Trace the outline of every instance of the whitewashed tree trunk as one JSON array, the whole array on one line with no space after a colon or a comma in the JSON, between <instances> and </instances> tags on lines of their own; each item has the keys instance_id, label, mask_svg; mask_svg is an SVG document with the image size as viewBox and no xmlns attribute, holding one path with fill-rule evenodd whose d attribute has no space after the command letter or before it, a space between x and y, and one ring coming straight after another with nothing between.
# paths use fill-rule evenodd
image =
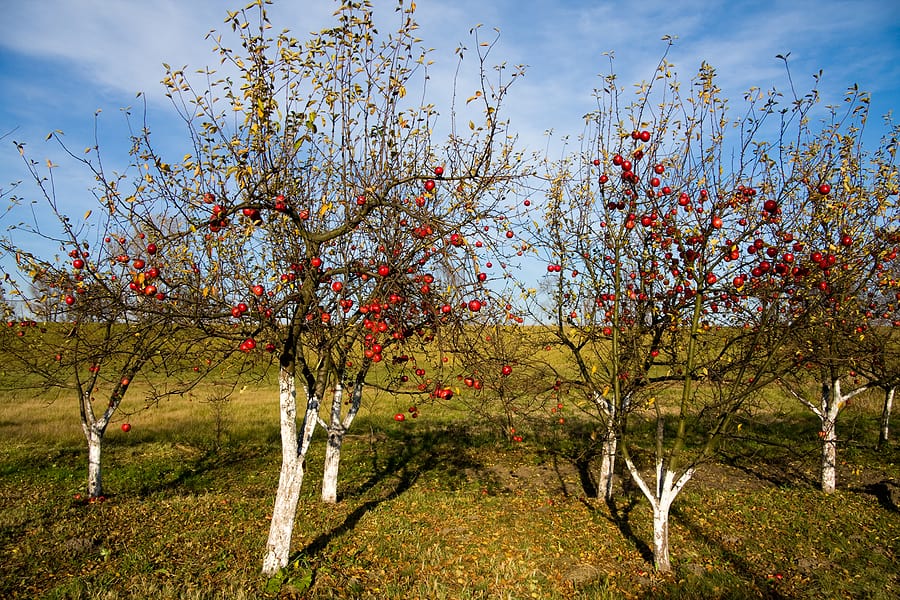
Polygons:
<instances>
[{"instance_id":1,"label":"whitewashed tree trunk","mask_svg":"<svg viewBox=\"0 0 900 600\"><path fill-rule=\"evenodd\" d=\"M837 444L836 424L838 416L848 400L865 388L859 388L849 395L843 393L840 378L835 378L828 387L823 385L820 411L818 413L821 420L822 429L820 434L822 438L821 488L824 493L829 494L834 493L836 486Z\"/></svg>"},{"instance_id":2,"label":"whitewashed tree trunk","mask_svg":"<svg viewBox=\"0 0 900 600\"><path fill-rule=\"evenodd\" d=\"M822 452L821 477L821 488L823 492L830 494L834 492L836 488L836 471L837 441L835 417L831 419L827 414L822 420L822 425L821 436L823 441Z\"/></svg>"},{"instance_id":3,"label":"whitewashed tree trunk","mask_svg":"<svg viewBox=\"0 0 900 600\"><path fill-rule=\"evenodd\" d=\"M613 499L613 483L618 446L619 436L616 420L620 415L614 398L604 398L596 393L595 402L606 417L606 424L603 442L601 448L601 461L597 489L597 496L607 499ZM627 397L624 401L626 409L628 402Z\"/></svg>"},{"instance_id":4,"label":"whitewashed tree trunk","mask_svg":"<svg viewBox=\"0 0 900 600\"><path fill-rule=\"evenodd\" d=\"M339 471L341 450L345 431L342 426L341 419L341 404L343 396L341 383L337 383L332 398L332 408L331 417L327 431L328 436L325 453L321 498L322 502L333 504L337 502L337 484Z\"/></svg>"},{"instance_id":5,"label":"whitewashed tree trunk","mask_svg":"<svg viewBox=\"0 0 900 600\"><path fill-rule=\"evenodd\" d=\"M855 396L867 390L870 386L862 386L848 393L843 392L840 378L838 377L830 381L823 382L818 406L806 399L799 393L789 390L798 400L808 408L820 419L821 427L819 434L822 441L821 464L821 488L824 493L829 494L833 493L836 488L837 444L836 424L838 416L849 400Z\"/></svg>"},{"instance_id":6,"label":"whitewashed tree trunk","mask_svg":"<svg viewBox=\"0 0 900 600\"><path fill-rule=\"evenodd\" d=\"M879 442L879 446L887 444L890 439L890 421L892 410L892 406L895 394L896 386L885 388L885 394L880 424Z\"/></svg>"},{"instance_id":7,"label":"whitewashed tree trunk","mask_svg":"<svg viewBox=\"0 0 900 600\"><path fill-rule=\"evenodd\" d=\"M613 495L613 481L616 456L618 444L618 436L614 426L610 420L607 425L606 435L602 445L601 452L602 452L600 468L600 474L598 482L598 497L603 497L607 499L612 499Z\"/></svg>"},{"instance_id":8,"label":"whitewashed tree trunk","mask_svg":"<svg viewBox=\"0 0 900 600\"><path fill-rule=\"evenodd\" d=\"M328 428L328 440L326 448L321 498L324 503L337 503L337 487L342 447L343 442L359 409L364 386L364 373L356 379L354 386L349 409L346 415L341 420L341 411L343 396L343 390L340 384L336 385L332 401L332 411L331 418Z\"/></svg>"},{"instance_id":9,"label":"whitewashed tree trunk","mask_svg":"<svg viewBox=\"0 0 900 600\"><path fill-rule=\"evenodd\" d=\"M98 430L94 427L88 427L88 433L87 437L88 447L88 498L96 498L103 495L101 454L103 437L103 432Z\"/></svg>"},{"instance_id":10,"label":"whitewashed tree trunk","mask_svg":"<svg viewBox=\"0 0 900 600\"><path fill-rule=\"evenodd\" d=\"M689 468L676 478L676 473L664 467L663 461L657 458L655 488L652 489L626 454L625 459L626 465L631 476L638 485L650 503L653 511L653 530L654 534L653 545L654 565L657 571L665 573L671 571L671 565L669 553L669 517L671 505L694 473L694 467Z\"/></svg>"},{"instance_id":11,"label":"whitewashed tree trunk","mask_svg":"<svg viewBox=\"0 0 900 600\"><path fill-rule=\"evenodd\" d=\"M263 575L273 576L288 565L292 533L304 475L304 463L318 419L319 401L314 390L308 390L306 411L302 428L302 437L298 438L297 431L297 407L294 375L282 367L279 377L280 383L280 421L282 444L282 466L275 500L262 570Z\"/></svg>"},{"instance_id":12,"label":"whitewashed tree trunk","mask_svg":"<svg viewBox=\"0 0 900 600\"><path fill-rule=\"evenodd\" d=\"M282 464L278 488L274 504L266 550L262 571L264 575L272 576L287 566L289 560L292 532L304 474L303 461L296 456L293 461Z\"/></svg>"},{"instance_id":13,"label":"whitewashed tree trunk","mask_svg":"<svg viewBox=\"0 0 900 600\"><path fill-rule=\"evenodd\" d=\"M118 403L112 403L98 420L96 417L90 400L93 386L80 390L80 413L82 430L86 440L88 449L88 465L87 488L88 498L97 498L104 495L102 472L102 445L105 431L110 418L117 407Z\"/></svg>"}]
</instances>

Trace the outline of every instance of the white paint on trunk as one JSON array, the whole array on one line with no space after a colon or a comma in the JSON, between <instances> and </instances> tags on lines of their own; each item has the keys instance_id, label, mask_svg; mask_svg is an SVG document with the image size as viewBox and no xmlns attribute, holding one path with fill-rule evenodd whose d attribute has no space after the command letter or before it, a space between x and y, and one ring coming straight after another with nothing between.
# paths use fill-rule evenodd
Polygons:
<instances>
[{"instance_id":1,"label":"white paint on trunk","mask_svg":"<svg viewBox=\"0 0 900 600\"><path fill-rule=\"evenodd\" d=\"M278 488L276 495L262 569L264 575L273 576L288 565L292 533L304 475L304 463L318 420L319 401L312 389L307 392L307 405L302 428L302 437L298 439L297 432L297 413L296 392L293 374L282 368L279 375L280 389L280 415L283 459Z\"/></svg>"},{"instance_id":2,"label":"white paint on trunk","mask_svg":"<svg viewBox=\"0 0 900 600\"><path fill-rule=\"evenodd\" d=\"M818 406L797 392L789 390L793 396L808 408L820 419L821 427L819 434L822 441L821 464L820 468L821 490L827 494L834 493L836 486L837 443L836 425L838 416L851 398L869 389L868 385L859 387L848 393L843 392L840 378L836 376L833 380L822 382Z\"/></svg>"},{"instance_id":3,"label":"white paint on trunk","mask_svg":"<svg viewBox=\"0 0 900 600\"><path fill-rule=\"evenodd\" d=\"M262 571L264 575L273 576L288 565L292 533L304 474L303 462L295 457L294 463L282 465L277 492L270 525L270 529L266 547L266 554L263 562Z\"/></svg>"},{"instance_id":4,"label":"white paint on trunk","mask_svg":"<svg viewBox=\"0 0 900 600\"><path fill-rule=\"evenodd\" d=\"M98 420L95 416L91 399L92 387L81 390L80 399L80 413L82 430L87 443L88 457L87 493L89 498L96 498L104 494L102 479L102 445L105 431L111 417L118 405L117 401L111 404Z\"/></svg>"},{"instance_id":5,"label":"white paint on trunk","mask_svg":"<svg viewBox=\"0 0 900 600\"><path fill-rule=\"evenodd\" d=\"M103 431L98 431L91 427L87 427L89 433L87 437L88 447L88 494L89 498L95 498L103 495L101 453L102 449Z\"/></svg>"},{"instance_id":6,"label":"white paint on trunk","mask_svg":"<svg viewBox=\"0 0 900 600\"><path fill-rule=\"evenodd\" d=\"M327 429L328 438L325 452L321 499L323 502L333 504L337 502L337 485L339 470L341 449L345 431L340 420L343 395L343 388L339 382L335 387L332 399L332 408L331 419Z\"/></svg>"},{"instance_id":7,"label":"white paint on trunk","mask_svg":"<svg viewBox=\"0 0 900 600\"><path fill-rule=\"evenodd\" d=\"M831 385L830 389L823 387L821 403L821 434L822 440L821 485L822 491L828 494L833 493L836 488L837 437L836 430L836 419L846 400L842 397L840 379L836 379Z\"/></svg>"},{"instance_id":8,"label":"white paint on trunk","mask_svg":"<svg viewBox=\"0 0 900 600\"><path fill-rule=\"evenodd\" d=\"M603 441L601 448L601 458L600 471L597 486L597 494L598 498L612 499L613 495L613 485L616 457L618 449L618 434L616 420L618 413L614 397L605 397L596 392L593 399L605 418L605 429ZM628 397L623 400L626 409L628 404Z\"/></svg>"},{"instance_id":9,"label":"white paint on trunk","mask_svg":"<svg viewBox=\"0 0 900 600\"><path fill-rule=\"evenodd\" d=\"M614 427L610 421L607 426L606 436L603 442L601 452L602 452L600 470L600 474L598 482L598 497L603 497L610 500L613 496L613 481L618 441L618 437Z\"/></svg>"},{"instance_id":10,"label":"white paint on trunk","mask_svg":"<svg viewBox=\"0 0 900 600\"><path fill-rule=\"evenodd\" d=\"M328 437L325 456L322 489L322 501L328 503L337 503L337 490L342 444L359 410L364 386L364 372L357 379L354 385L349 408L346 414L341 420L341 414L343 398L343 387L337 383L332 399L332 409L331 420L327 427Z\"/></svg>"},{"instance_id":11,"label":"white paint on trunk","mask_svg":"<svg viewBox=\"0 0 900 600\"><path fill-rule=\"evenodd\" d=\"M895 394L896 386L892 386L885 389L885 394L880 424L879 445L882 445L888 443L890 438L890 421L892 410L892 406Z\"/></svg>"},{"instance_id":12,"label":"white paint on trunk","mask_svg":"<svg viewBox=\"0 0 900 600\"><path fill-rule=\"evenodd\" d=\"M626 454L625 460L629 473L650 503L653 511L653 548L655 568L660 572L671 572L671 565L669 551L669 517L671 505L694 473L694 467L689 468L676 478L676 472L665 468L662 460L657 459L656 472L656 486L653 490Z\"/></svg>"}]
</instances>

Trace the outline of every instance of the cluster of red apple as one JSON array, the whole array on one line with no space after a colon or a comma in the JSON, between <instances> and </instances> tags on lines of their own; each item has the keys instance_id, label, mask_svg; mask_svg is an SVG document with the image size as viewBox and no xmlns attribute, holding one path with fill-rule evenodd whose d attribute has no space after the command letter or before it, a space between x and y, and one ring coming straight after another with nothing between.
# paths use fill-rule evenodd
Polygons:
<instances>
[{"instance_id":1,"label":"cluster of red apple","mask_svg":"<svg viewBox=\"0 0 900 600\"><path fill-rule=\"evenodd\" d=\"M470 376L468 376L462 379L466 387L473 388L477 390L482 389L483 385L481 381Z\"/></svg>"},{"instance_id":2,"label":"cluster of red apple","mask_svg":"<svg viewBox=\"0 0 900 600\"><path fill-rule=\"evenodd\" d=\"M7 327L10 328L14 327L18 324L20 328L15 334L19 337L25 337L25 329L30 328L37 327L38 323L33 320L25 320L20 322L11 321L7 321ZM43 333L47 330L41 326L40 331Z\"/></svg>"},{"instance_id":3,"label":"cluster of red apple","mask_svg":"<svg viewBox=\"0 0 900 600\"><path fill-rule=\"evenodd\" d=\"M145 269L146 263L142 258L137 258L132 261L132 267L134 271L132 274L132 280L129 284L129 289L140 295L147 296L152 296L161 301L165 299L165 294L159 290L155 282L160 278L160 270L158 266L151 266ZM156 244L151 243L147 245L147 251L150 256L155 255L158 249Z\"/></svg>"},{"instance_id":4,"label":"cluster of red apple","mask_svg":"<svg viewBox=\"0 0 900 600\"><path fill-rule=\"evenodd\" d=\"M431 394L432 397L437 399L448 400L452 398L454 394L453 390L449 386L437 385Z\"/></svg>"},{"instance_id":5,"label":"cluster of red apple","mask_svg":"<svg viewBox=\"0 0 900 600\"><path fill-rule=\"evenodd\" d=\"M242 209L242 214L250 220L253 224L258 225L262 224L263 222L260 211L259 209L246 207Z\"/></svg>"},{"instance_id":6,"label":"cluster of red apple","mask_svg":"<svg viewBox=\"0 0 900 600\"><path fill-rule=\"evenodd\" d=\"M211 233L217 233L228 226L230 222L228 218L224 207L219 204L213 204L211 211L212 214L208 222L208 226ZM205 203L215 203L215 197L212 193L206 192L203 197Z\"/></svg>"},{"instance_id":7,"label":"cluster of red apple","mask_svg":"<svg viewBox=\"0 0 900 600\"><path fill-rule=\"evenodd\" d=\"M132 258L126 252L121 252L110 260L112 264L131 265L131 280L128 287L132 291L141 296L155 297L158 301L164 300L166 295L158 289L157 283L161 274L159 266L148 266L147 261L140 257ZM83 275L79 272L87 266L82 259L87 257L87 253L82 253L80 257L74 259L72 265L76 272L76 281L83 281ZM156 256L159 247L153 242L147 244L146 251L149 256ZM123 236L114 240L124 247L127 241ZM74 304L74 300L67 296L65 300L68 305ZM105 237L104 242L108 244L114 241L112 237ZM138 238L143 240L146 236L142 233L138 233ZM118 278L114 275L110 277L114 281ZM84 292L83 288L79 288L78 292Z\"/></svg>"}]
</instances>

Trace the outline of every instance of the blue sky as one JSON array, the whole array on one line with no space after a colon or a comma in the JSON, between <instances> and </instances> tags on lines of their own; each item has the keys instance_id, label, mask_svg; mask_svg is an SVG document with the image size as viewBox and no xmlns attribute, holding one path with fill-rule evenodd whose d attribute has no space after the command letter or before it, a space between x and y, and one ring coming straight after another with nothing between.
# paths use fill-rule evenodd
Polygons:
<instances>
[{"instance_id":1,"label":"blue sky","mask_svg":"<svg viewBox=\"0 0 900 600\"><path fill-rule=\"evenodd\" d=\"M493 59L528 65L527 77L514 88L506 112L525 143L537 148L544 130L576 135L582 130L582 115L592 108L591 93L608 64L602 53L612 51L620 81L637 82L650 76L664 49L663 35L678 37L669 57L685 80L706 60L718 70L720 85L736 103L750 86L787 89L784 66L774 55L789 53L794 82L800 92L808 90L818 69L825 71L820 86L825 102L840 102L844 90L853 83L872 93L874 117L894 109L900 96L900 0L795 0L788 2L716 0L647 0L643 2L503 0L419 0L417 13L424 45L434 48L432 82L436 90L446 89L455 65L453 50L458 43L473 45L468 30L477 24L502 30ZM59 187L71 198L73 215L88 201L89 174L63 159L57 147L43 140L51 130L60 129L75 150L93 145L94 112L101 109L100 141L110 162L124 162L127 137L120 108L135 105L138 90L147 94L150 124L155 133L177 131L177 123L159 82L164 73L163 62L193 69L216 63L206 33L212 29L224 30L225 9L242 6L215 0L34 0L3 3L5 29L0 45L0 188L27 177L11 141L25 142L31 156L40 161L50 157L60 164ZM337 5L328 0L278 1L270 10L276 29L289 28L297 34L323 27ZM378 14L393 15L394 2L375 0ZM14 215L0 216L0 228L5 229ZM27 181L18 191L28 197ZM870 128L878 130L877 117Z\"/></svg>"}]
</instances>

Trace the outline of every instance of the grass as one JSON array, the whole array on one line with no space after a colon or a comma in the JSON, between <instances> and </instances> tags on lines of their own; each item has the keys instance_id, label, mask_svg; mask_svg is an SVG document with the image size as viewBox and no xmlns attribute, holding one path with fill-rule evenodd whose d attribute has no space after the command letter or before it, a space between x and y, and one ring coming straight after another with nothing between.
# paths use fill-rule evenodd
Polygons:
<instances>
[{"instance_id":1,"label":"grass","mask_svg":"<svg viewBox=\"0 0 900 600\"><path fill-rule=\"evenodd\" d=\"M588 481L583 462L591 423L569 413L564 427L551 417L533 424L524 444L511 444L454 407L425 406L419 419L396 423L389 417L409 402L380 394L377 407L364 408L346 443L337 506L318 502L322 440L312 450L293 537L294 560L281 578L266 581L259 573L280 461L274 388L237 392L219 409L207 402L217 391L203 388L190 397L169 399L149 411L132 406L130 434L111 428L105 452L106 502L85 505L73 498L85 485L85 450L72 401L0 396L0 597L80 599L149 598L438 598L892 598L900 595L900 511L900 454L893 448L875 452L877 397L856 402L840 423L851 435L840 451L839 492L826 497L816 489L816 424L800 412L754 416L723 447L720 460L702 468L673 506L671 541L675 572L665 577L652 572L647 545L651 537L650 509L642 495L626 483L612 506L587 496Z\"/></svg>"}]
</instances>

